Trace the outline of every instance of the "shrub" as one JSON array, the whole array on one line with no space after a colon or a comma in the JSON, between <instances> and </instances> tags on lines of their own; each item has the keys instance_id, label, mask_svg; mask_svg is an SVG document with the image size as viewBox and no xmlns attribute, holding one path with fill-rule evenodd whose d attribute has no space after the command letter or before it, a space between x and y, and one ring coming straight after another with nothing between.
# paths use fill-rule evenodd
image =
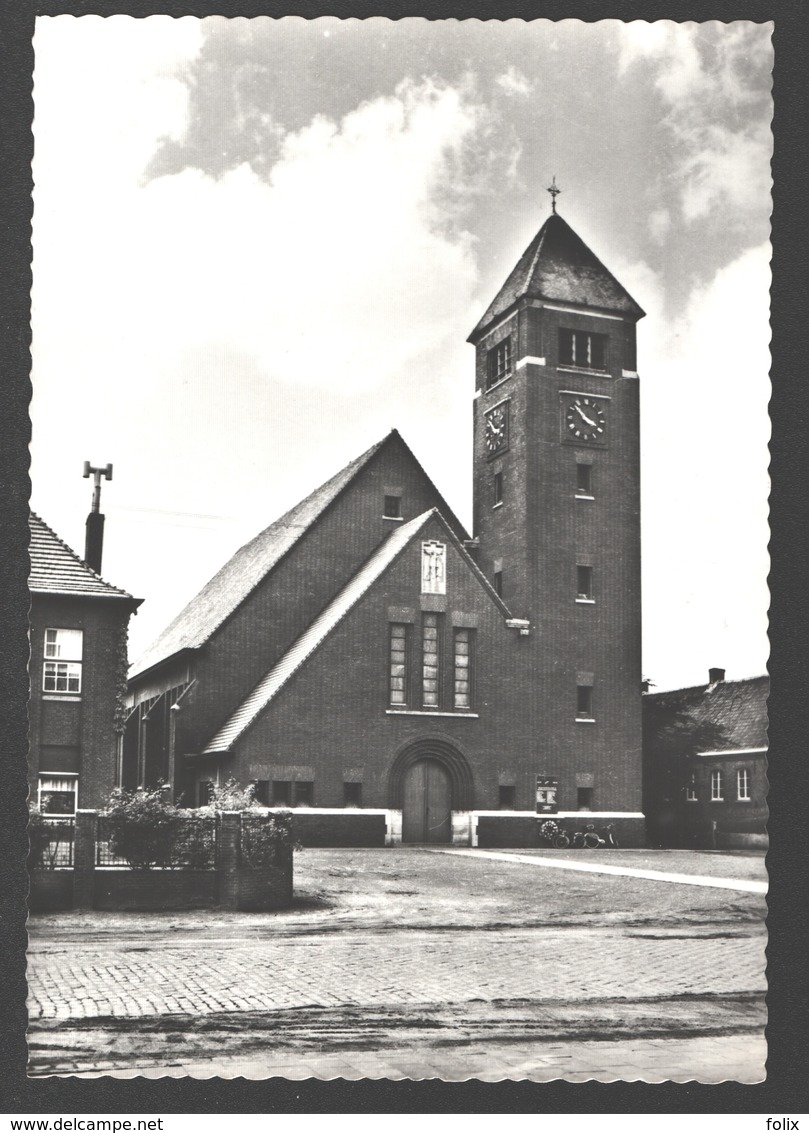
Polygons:
<instances>
[{"instance_id":1,"label":"shrub","mask_svg":"<svg viewBox=\"0 0 809 1133\"><path fill-rule=\"evenodd\" d=\"M256 809L259 805L255 798L255 784L250 784L243 789L235 779L231 778L221 785L212 785L210 800L206 808L200 808L204 811L220 812L225 811L244 811Z\"/></svg>"},{"instance_id":2,"label":"shrub","mask_svg":"<svg viewBox=\"0 0 809 1133\"><path fill-rule=\"evenodd\" d=\"M141 788L134 791L115 789L110 796L110 802L102 813L104 829L111 853L125 860L132 869L142 870L173 865L174 848L179 836L182 817L178 807L166 800L162 786L152 789Z\"/></svg>"},{"instance_id":3,"label":"shrub","mask_svg":"<svg viewBox=\"0 0 809 1133\"><path fill-rule=\"evenodd\" d=\"M288 854L301 848L294 838L293 829L293 819L290 811L279 811L267 814L242 812L240 859L243 865L255 868L283 863Z\"/></svg>"}]
</instances>

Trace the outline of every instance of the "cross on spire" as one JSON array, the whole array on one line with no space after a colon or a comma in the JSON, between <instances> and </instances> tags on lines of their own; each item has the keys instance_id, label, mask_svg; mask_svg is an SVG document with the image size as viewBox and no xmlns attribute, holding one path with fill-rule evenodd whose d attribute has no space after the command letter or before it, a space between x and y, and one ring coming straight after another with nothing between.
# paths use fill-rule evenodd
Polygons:
<instances>
[{"instance_id":1,"label":"cross on spire","mask_svg":"<svg viewBox=\"0 0 809 1133\"><path fill-rule=\"evenodd\" d=\"M551 186L546 189L552 195L552 212L556 214L556 198L558 194L562 192L562 190L556 186L555 174L554 174Z\"/></svg>"}]
</instances>

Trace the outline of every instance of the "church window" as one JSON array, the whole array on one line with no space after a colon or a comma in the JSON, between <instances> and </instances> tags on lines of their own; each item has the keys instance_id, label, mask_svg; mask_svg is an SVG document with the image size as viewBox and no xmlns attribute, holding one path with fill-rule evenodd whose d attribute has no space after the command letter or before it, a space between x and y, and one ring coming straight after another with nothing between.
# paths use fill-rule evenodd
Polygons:
<instances>
[{"instance_id":1,"label":"church window","mask_svg":"<svg viewBox=\"0 0 809 1133\"><path fill-rule=\"evenodd\" d=\"M721 770L715 770L711 772L711 801L723 801L723 774Z\"/></svg>"},{"instance_id":2,"label":"church window","mask_svg":"<svg viewBox=\"0 0 809 1133\"><path fill-rule=\"evenodd\" d=\"M750 801L751 797L750 790L750 773L747 768L737 769L737 799L740 801Z\"/></svg>"},{"instance_id":3,"label":"church window","mask_svg":"<svg viewBox=\"0 0 809 1133\"><path fill-rule=\"evenodd\" d=\"M588 685L577 685L577 706L576 715L577 719L593 719L592 687Z\"/></svg>"},{"instance_id":4,"label":"church window","mask_svg":"<svg viewBox=\"0 0 809 1133\"><path fill-rule=\"evenodd\" d=\"M474 651L474 631L464 628L457 628L454 635L454 708L459 709L467 709L472 708Z\"/></svg>"},{"instance_id":5,"label":"church window","mask_svg":"<svg viewBox=\"0 0 809 1133\"><path fill-rule=\"evenodd\" d=\"M499 788L499 808L503 810L515 810L515 786L511 785L501 785Z\"/></svg>"},{"instance_id":6,"label":"church window","mask_svg":"<svg viewBox=\"0 0 809 1133\"><path fill-rule=\"evenodd\" d=\"M272 786L272 805L276 807L281 806L290 806L292 802L292 781L273 781Z\"/></svg>"},{"instance_id":7,"label":"church window","mask_svg":"<svg viewBox=\"0 0 809 1133\"><path fill-rule=\"evenodd\" d=\"M422 580L421 593L426 594L446 594L446 544L435 541L429 541L422 544Z\"/></svg>"},{"instance_id":8,"label":"church window","mask_svg":"<svg viewBox=\"0 0 809 1133\"><path fill-rule=\"evenodd\" d=\"M593 797L594 789L591 787L577 787L577 810L582 811L590 811L593 807Z\"/></svg>"},{"instance_id":9,"label":"church window","mask_svg":"<svg viewBox=\"0 0 809 1133\"><path fill-rule=\"evenodd\" d=\"M385 495L384 500L383 518L388 518L397 519L402 518L401 505L401 497L397 495Z\"/></svg>"},{"instance_id":10,"label":"church window","mask_svg":"<svg viewBox=\"0 0 809 1133\"><path fill-rule=\"evenodd\" d=\"M362 806L362 783L354 782L344 782L344 805L348 808L358 808Z\"/></svg>"},{"instance_id":11,"label":"church window","mask_svg":"<svg viewBox=\"0 0 809 1133\"><path fill-rule=\"evenodd\" d=\"M502 570L494 571L493 580L494 589L498 596L502 597L503 589L503 574Z\"/></svg>"},{"instance_id":12,"label":"church window","mask_svg":"<svg viewBox=\"0 0 809 1133\"><path fill-rule=\"evenodd\" d=\"M592 496L592 465L585 463L577 463L576 468L576 496Z\"/></svg>"},{"instance_id":13,"label":"church window","mask_svg":"<svg viewBox=\"0 0 809 1133\"><path fill-rule=\"evenodd\" d=\"M297 807L309 807L313 806L314 800L314 783L311 781L298 781L294 783L294 805Z\"/></svg>"},{"instance_id":14,"label":"church window","mask_svg":"<svg viewBox=\"0 0 809 1133\"><path fill-rule=\"evenodd\" d=\"M390 624L389 700L392 706L406 706L408 702L409 638L409 627L404 624Z\"/></svg>"},{"instance_id":15,"label":"church window","mask_svg":"<svg viewBox=\"0 0 809 1133\"><path fill-rule=\"evenodd\" d=\"M424 707L433 708L438 707L440 703L440 668L441 646L441 627L439 615L434 613L425 613L423 618L422 635L422 702Z\"/></svg>"},{"instance_id":16,"label":"church window","mask_svg":"<svg viewBox=\"0 0 809 1133\"><path fill-rule=\"evenodd\" d=\"M83 631L74 629L47 628L45 632L43 686L44 692L80 694L81 690L83 639Z\"/></svg>"},{"instance_id":17,"label":"church window","mask_svg":"<svg viewBox=\"0 0 809 1133\"><path fill-rule=\"evenodd\" d=\"M506 377L511 373L511 343L510 338L505 338L487 353L487 379L486 388L488 389Z\"/></svg>"},{"instance_id":18,"label":"church window","mask_svg":"<svg viewBox=\"0 0 809 1133\"><path fill-rule=\"evenodd\" d=\"M592 566L586 565L577 565L577 601L593 601L593 570Z\"/></svg>"},{"instance_id":19,"label":"church window","mask_svg":"<svg viewBox=\"0 0 809 1133\"><path fill-rule=\"evenodd\" d=\"M577 368L602 370L606 369L606 348L607 336L588 332L571 330L562 328L559 332L559 364L572 366Z\"/></svg>"},{"instance_id":20,"label":"church window","mask_svg":"<svg viewBox=\"0 0 809 1133\"><path fill-rule=\"evenodd\" d=\"M496 507L503 503L503 475L502 471L494 472L493 481L493 506Z\"/></svg>"}]
</instances>

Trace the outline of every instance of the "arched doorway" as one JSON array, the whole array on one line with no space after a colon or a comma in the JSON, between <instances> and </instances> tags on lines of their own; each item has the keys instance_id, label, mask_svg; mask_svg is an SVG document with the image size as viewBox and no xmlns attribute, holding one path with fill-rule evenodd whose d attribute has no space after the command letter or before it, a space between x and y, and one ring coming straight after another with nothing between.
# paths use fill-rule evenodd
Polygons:
<instances>
[{"instance_id":1,"label":"arched doorway","mask_svg":"<svg viewBox=\"0 0 809 1133\"><path fill-rule=\"evenodd\" d=\"M449 775L445 767L435 759L422 759L411 764L405 772L403 780L402 821L402 841L408 843L449 843L452 836L451 817L452 801Z\"/></svg>"},{"instance_id":2,"label":"arched doorway","mask_svg":"<svg viewBox=\"0 0 809 1133\"><path fill-rule=\"evenodd\" d=\"M391 807L402 811L402 841L410 843L428 842L447 843L452 842L452 810L468 810L472 807L473 791L472 774L466 759L453 743L442 737L424 737L400 750L391 768L389 794Z\"/></svg>"}]
</instances>

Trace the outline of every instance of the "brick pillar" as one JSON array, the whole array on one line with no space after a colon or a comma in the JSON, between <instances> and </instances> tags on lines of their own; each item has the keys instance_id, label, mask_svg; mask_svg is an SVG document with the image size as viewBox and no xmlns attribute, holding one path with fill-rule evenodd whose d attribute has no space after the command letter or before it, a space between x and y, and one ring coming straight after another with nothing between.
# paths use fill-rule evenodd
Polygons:
<instances>
[{"instance_id":1,"label":"brick pillar","mask_svg":"<svg viewBox=\"0 0 809 1133\"><path fill-rule=\"evenodd\" d=\"M241 814L237 812L223 812L219 815L218 846L218 893L219 903L222 908L235 910L238 906L239 894L238 868L239 864L241 825Z\"/></svg>"},{"instance_id":2,"label":"brick pillar","mask_svg":"<svg viewBox=\"0 0 809 1133\"><path fill-rule=\"evenodd\" d=\"M96 851L97 815L95 810L81 810L76 811L74 837L73 904L74 908L92 908L94 900L94 878Z\"/></svg>"}]
</instances>

